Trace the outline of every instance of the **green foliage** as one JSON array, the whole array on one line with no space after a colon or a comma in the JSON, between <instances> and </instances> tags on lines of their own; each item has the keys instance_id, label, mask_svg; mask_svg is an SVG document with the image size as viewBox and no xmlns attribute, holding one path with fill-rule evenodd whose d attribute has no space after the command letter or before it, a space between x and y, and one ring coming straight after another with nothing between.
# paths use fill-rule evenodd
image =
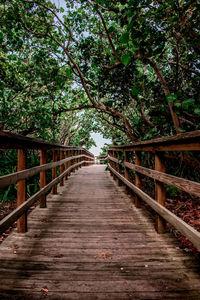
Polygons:
<instances>
[{"instance_id":1,"label":"green foliage","mask_svg":"<svg viewBox=\"0 0 200 300\"><path fill-rule=\"evenodd\" d=\"M180 190L179 190L176 188L172 186L168 185L166 187L166 191L168 196L171 197L178 196L176 195L180 194Z\"/></svg>"},{"instance_id":2,"label":"green foliage","mask_svg":"<svg viewBox=\"0 0 200 300\"><path fill-rule=\"evenodd\" d=\"M131 58L130 54L124 54L121 58L123 64L126 66L130 63L131 59Z\"/></svg>"},{"instance_id":3,"label":"green foliage","mask_svg":"<svg viewBox=\"0 0 200 300\"><path fill-rule=\"evenodd\" d=\"M130 123L131 133L137 139L144 139L167 135L175 133L171 115L172 105L175 112L180 118L181 131L187 131L199 129L199 75L198 8L196 2L178 1L142 1L136 0L116 1L100 0L94 1L93 7L87 0L69 0L65 2L67 7L59 8L51 1L40 0L28 3L21 0L6 0L1 3L0 20L1 25L0 36L0 127L20 134L33 136L51 141L81 145L88 147L95 143L91 138L91 131L99 131L106 137L111 137L114 143L130 142L126 120ZM109 110L109 114L99 110L79 111L73 108L91 105L91 97L95 104L106 106ZM88 89L90 96L90 101L86 94ZM68 49L73 62L67 54ZM124 116L121 119L118 113Z\"/></svg>"}]
</instances>

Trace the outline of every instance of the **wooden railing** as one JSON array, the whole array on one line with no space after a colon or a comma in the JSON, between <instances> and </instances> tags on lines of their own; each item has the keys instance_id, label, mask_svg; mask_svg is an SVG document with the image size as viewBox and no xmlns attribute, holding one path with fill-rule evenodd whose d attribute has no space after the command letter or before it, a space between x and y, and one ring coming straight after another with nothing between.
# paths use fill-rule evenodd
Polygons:
<instances>
[{"instance_id":1,"label":"wooden railing","mask_svg":"<svg viewBox=\"0 0 200 300\"><path fill-rule=\"evenodd\" d=\"M118 146L111 146L108 151L109 168L114 179L118 179L119 184L124 184L135 193L136 197L135 203L136 207L141 207L141 199L149 205L156 213L156 228L159 233L164 233L165 229L165 221L169 222L172 225L187 238L200 250L200 233L174 214L169 210L165 208L166 192L165 186L166 184L193 195L200 197L200 183L178 177L165 173L165 161L164 156L165 152L175 151L175 152L179 151L184 153L184 151L200 151L200 131L197 131L188 133L180 134L175 136L146 141L133 144ZM142 181L141 174L155 180L155 200L142 190ZM155 157L155 169L153 169L142 167L142 162L141 158L142 152L146 155L150 151ZM135 177L135 183L132 182L130 174L131 171L134 171ZM133 158L135 163L132 164ZM122 161L121 157L125 159Z\"/></svg>"},{"instance_id":2,"label":"wooden railing","mask_svg":"<svg viewBox=\"0 0 200 300\"><path fill-rule=\"evenodd\" d=\"M22 233L27 231L27 212L32 205L38 200L40 199L40 208L46 208L46 193L52 189L53 194L57 194L57 184L60 183L60 187L64 185L64 179L67 180L70 172L74 172L81 167L94 163L94 156L90 152L83 148L77 147L72 147L40 141L25 137L4 132L0 132L0 149L18 149L18 172L0 177L0 188L4 188L12 184L17 183L17 208L6 217L0 221L0 233L4 232L7 229L15 222L17 221L18 232ZM26 179L35 175L40 173L40 190L36 193L26 200ZM26 169L26 152L30 149L40 150L40 166ZM52 181L47 184L46 175L46 171L52 168ZM52 162L47 163L47 150L52 152ZM57 168L60 167L60 175L57 177Z\"/></svg>"},{"instance_id":3,"label":"wooden railing","mask_svg":"<svg viewBox=\"0 0 200 300\"><path fill-rule=\"evenodd\" d=\"M103 155L105 156L96 156L96 162L100 164L105 164L107 161L107 155Z\"/></svg>"}]
</instances>

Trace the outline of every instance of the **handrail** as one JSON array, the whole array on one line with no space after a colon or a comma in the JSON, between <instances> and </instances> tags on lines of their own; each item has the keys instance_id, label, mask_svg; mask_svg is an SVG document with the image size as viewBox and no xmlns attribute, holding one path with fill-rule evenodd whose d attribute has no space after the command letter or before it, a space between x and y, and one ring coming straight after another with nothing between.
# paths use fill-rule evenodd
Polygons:
<instances>
[{"instance_id":1,"label":"handrail","mask_svg":"<svg viewBox=\"0 0 200 300\"><path fill-rule=\"evenodd\" d=\"M125 178L117 172L109 165L110 170L121 180L133 191L152 208L161 216L167 221L170 223L178 230L184 235L199 249L200 249L200 232L199 232L189 225L182 220L163 206L157 202L152 198L144 192L138 188L132 183Z\"/></svg>"},{"instance_id":2,"label":"handrail","mask_svg":"<svg viewBox=\"0 0 200 300\"><path fill-rule=\"evenodd\" d=\"M7 228L8 228L24 214L41 196L45 194L56 184L68 173L74 168L81 165L81 164L85 162L85 161L78 163L70 167L63 173L53 180L43 188L32 196L29 199L19 206L12 212L10 214L0 221L0 233L4 232Z\"/></svg>"},{"instance_id":3,"label":"handrail","mask_svg":"<svg viewBox=\"0 0 200 300\"><path fill-rule=\"evenodd\" d=\"M199 130L191 132L178 134L174 136L167 137L154 139L152 140L143 141L132 144L123 145L119 146L113 145L109 148L109 150L118 151L199 151L200 147L200 130Z\"/></svg>"},{"instance_id":4,"label":"handrail","mask_svg":"<svg viewBox=\"0 0 200 300\"><path fill-rule=\"evenodd\" d=\"M82 154L84 155L72 156L61 160L57 162L54 162L31 168L27 169L23 171L16 172L8 175L2 176L0 176L0 188L4 188L21 180L26 179L35 175L36 175L41 172L51 169L55 167L60 166L67 162L72 161L70 160L86 157L84 158L89 158L91 157L86 155Z\"/></svg>"},{"instance_id":5,"label":"handrail","mask_svg":"<svg viewBox=\"0 0 200 300\"><path fill-rule=\"evenodd\" d=\"M131 170L135 171L139 173L147 176L153 179L158 180L161 182L175 187L190 194L192 194L198 197L200 196L200 183L199 183L185 179L168 174L143 167L132 164L128 162L121 163L120 161L108 155L108 159L114 162L126 167Z\"/></svg>"},{"instance_id":6,"label":"handrail","mask_svg":"<svg viewBox=\"0 0 200 300\"><path fill-rule=\"evenodd\" d=\"M24 136L11 133L10 132L0 131L0 149L28 149L49 150L62 150L60 149L67 150L80 150L84 149L82 147L70 146L62 145L60 144L47 142ZM89 154L87 155L91 155L91 153L86 149L83 150Z\"/></svg>"},{"instance_id":7,"label":"handrail","mask_svg":"<svg viewBox=\"0 0 200 300\"><path fill-rule=\"evenodd\" d=\"M141 200L142 200L151 206L156 213L156 229L158 233L165 233L165 221L169 222L196 246L200 251L200 233L191 226L179 218L165 207L166 194L165 187L166 184L193 195L200 197L200 183L165 173L164 155L164 151L200 151L200 131L196 131L188 133L180 134L175 136L140 142L133 144L117 146L111 146L108 150L108 164L111 174L115 180L118 179L120 186L122 183L135 193L136 197L135 203L138 208L141 206ZM142 181L141 174L155 180L155 187L156 193L155 200L142 190ZM155 155L155 170L142 166L141 156L142 152L150 152ZM135 171L135 183L132 182L130 171ZM125 158L123 162L121 159L123 151ZM135 163L132 162L135 155Z\"/></svg>"},{"instance_id":8,"label":"handrail","mask_svg":"<svg viewBox=\"0 0 200 300\"><path fill-rule=\"evenodd\" d=\"M87 150L81 147L59 145L21 136L6 132L0 131L0 149L18 149L18 172L17 172L0 177L0 188L4 188L12 184L17 183L17 201L18 207L6 217L0 221L0 233L4 232L7 229L16 221L17 221L18 232L27 232L27 215L26 213L31 206L40 198L40 208L46 208L46 194L52 187L52 193L57 194L57 184L64 185L64 178L67 180L71 172L75 172L79 168L94 163L94 155ZM40 173L40 190L32 196L26 201L26 186L25 179L33 176ZM27 149L34 149L40 150L40 166L27 169L25 168L26 154ZM46 185L46 171L52 168L52 181ZM46 163L47 157L47 150L52 152L53 156L53 162ZM60 167L60 175L57 177L57 167ZM58 154L60 154L60 159L58 160Z\"/></svg>"}]
</instances>

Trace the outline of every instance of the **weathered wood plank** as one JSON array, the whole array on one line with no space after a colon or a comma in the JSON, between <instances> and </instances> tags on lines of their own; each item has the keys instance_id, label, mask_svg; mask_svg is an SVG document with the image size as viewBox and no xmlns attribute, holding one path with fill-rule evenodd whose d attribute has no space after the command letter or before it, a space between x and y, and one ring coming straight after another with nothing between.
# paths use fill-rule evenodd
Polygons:
<instances>
[{"instance_id":1,"label":"weathered wood plank","mask_svg":"<svg viewBox=\"0 0 200 300\"><path fill-rule=\"evenodd\" d=\"M128 181L122 176L109 166L109 167L113 173L117 176L130 188L144 201L148 204L161 216L178 230L186 237L200 250L200 232L199 232L192 227L190 226L181 219L164 207L158 203L152 198L142 191L135 186L135 185Z\"/></svg>"},{"instance_id":2,"label":"weathered wood plank","mask_svg":"<svg viewBox=\"0 0 200 300\"><path fill-rule=\"evenodd\" d=\"M32 176L36 175L41 172L60 166L65 163L71 161L76 158L81 157L86 159L91 157L88 156L83 154L83 155L76 156L72 156L65 159L63 159L57 162L54 162L31 168L18 172L13 173L8 175L2 176L0 176L0 188L4 188L9 185L13 184L19 181L20 180L26 179Z\"/></svg>"},{"instance_id":3,"label":"weathered wood plank","mask_svg":"<svg viewBox=\"0 0 200 300\"><path fill-rule=\"evenodd\" d=\"M144 175L161 182L175 187L190 194L194 195L198 197L200 196L200 183L192 181L178 177L168 174L154 170L150 169L140 166L132 164L128 162L124 162L122 165L126 166L125 167ZM113 157L109 157L109 159L114 161L115 160Z\"/></svg>"},{"instance_id":4,"label":"weathered wood plank","mask_svg":"<svg viewBox=\"0 0 200 300\"><path fill-rule=\"evenodd\" d=\"M17 189L17 206L20 207L20 205L23 205L26 199L26 184L25 180L22 180L18 182ZM24 213L17 221L17 225L18 231L19 233L23 233L27 231L27 214L25 211ZM18 171L24 170L26 167L26 152L22 149L18 149Z\"/></svg>"},{"instance_id":5,"label":"weathered wood plank","mask_svg":"<svg viewBox=\"0 0 200 300\"><path fill-rule=\"evenodd\" d=\"M0 233L2 233L9 227L20 217L38 200L41 196L45 194L56 184L69 172L78 165L76 164L70 167L62 174L53 180L47 185L39 191L32 196L25 202L22 204L10 214L0 221ZM84 161L82 161L82 162L78 164L82 164L86 162Z\"/></svg>"},{"instance_id":6,"label":"weathered wood plank","mask_svg":"<svg viewBox=\"0 0 200 300\"><path fill-rule=\"evenodd\" d=\"M148 213L135 208L131 202L131 198L124 194L124 189L117 186L106 171L104 166L95 166L82 168L67 180L65 187L59 187L57 195L47 195L48 208L41 209L37 207L29 216L30 230L27 234L17 234L15 230L1 245L0 260L0 299L10 299L20 297L36 299L46 298L53 299L109 299L113 300L120 299L197 299L200 291L199 280L199 262L179 248L179 243L173 238L171 234L159 235L154 230L152 221ZM48 289L47 294L41 289Z\"/></svg>"},{"instance_id":7,"label":"weathered wood plank","mask_svg":"<svg viewBox=\"0 0 200 300\"><path fill-rule=\"evenodd\" d=\"M196 131L178 134L174 136L161 138L139 142L132 144L125 145L119 146L112 146L111 145L110 150L117 151L200 151L200 130Z\"/></svg>"}]
</instances>

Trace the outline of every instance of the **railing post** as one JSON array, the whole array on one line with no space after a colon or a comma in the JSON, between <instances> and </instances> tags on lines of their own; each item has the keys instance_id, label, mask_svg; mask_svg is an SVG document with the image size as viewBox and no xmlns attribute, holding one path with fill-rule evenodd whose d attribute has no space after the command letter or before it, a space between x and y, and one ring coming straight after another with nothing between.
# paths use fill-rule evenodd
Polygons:
<instances>
[{"instance_id":1,"label":"railing post","mask_svg":"<svg viewBox=\"0 0 200 300\"><path fill-rule=\"evenodd\" d=\"M71 162L71 165L74 165L75 163L75 159L73 158ZM72 150L72 156L75 156L75 150ZM73 174L75 172L75 168L73 168L72 170Z\"/></svg>"},{"instance_id":2,"label":"railing post","mask_svg":"<svg viewBox=\"0 0 200 300\"><path fill-rule=\"evenodd\" d=\"M113 157L113 153L110 149L109 154L110 155L108 156ZM111 159L110 161L110 165L113 169L113 163ZM113 173L112 172L111 170L110 172L111 176L114 177Z\"/></svg>"},{"instance_id":3,"label":"railing post","mask_svg":"<svg viewBox=\"0 0 200 300\"><path fill-rule=\"evenodd\" d=\"M65 158L68 158L69 156L69 151L65 151ZM66 162L65 165L65 170L68 169L69 165L69 162ZM67 180L69 175L69 173L65 175L65 180Z\"/></svg>"},{"instance_id":4,"label":"railing post","mask_svg":"<svg viewBox=\"0 0 200 300\"><path fill-rule=\"evenodd\" d=\"M84 159L86 162L87 158L85 156ZM87 164L85 161L84 165L85 166L87 166ZM84 155L86 155L85 149L84 151Z\"/></svg>"},{"instance_id":5,"label":"railing post","mask_svg":"<svg viewBox=\"0 0 200 300\"><path fill-rule=\"evenodd\" d=\"M113 162L113 167L116 172L117 170L117 163L115 162ZM117 152L115 151L113 151L113 158L117 159ZM114 175L113 179L114 177L114 180L117 180L117 176Z\"/></svg>"},{"instance_id":6,"label":"railing post","mask_svg":"<svg viewBox=\"0 0 200 300\"><path fill-rule=\"evenodd\" d=\"M79 150L79 155L81 155L82 154L82 150ZM79 162L81 162L82 158L79 158ZM83 167L81 166L83 165L79 165L79 168Z\"/></svg>"},{"instance_id":7,"label":"railing post","mask_svg":"<svg viewBox=\"0 0 200 300\"><path fill-rule=\"evenodd\" d=\"M140 174L137 172L135 172L135 183L136 187L139 187L137 188L142 189L142 182ZM141 166L142 165L141 158L141 152L139 151L135 151L135 165ZM135 204L137 208L140 208L141 206L141 201L139 197L137 195L135 199Z\"/></svg>"},{"instance_id":8,"label":"railing post","mask_svg":"<svg viewBox=\"0 0 200 300\"><path fill-rule=\"evenodd\" d=\"M129 151L125 151L125 162L130 162L131 154L131 152ZM129 182L130 180L130 172L129 168L125 167L125 177ZM130 190L127 186L126 190L129 195L130 191Z\"/></svg>"},{"instance_id":9,"label":"railing post","mask_svg":"<svg viewBox=\"0 0 200 300\"><path fill-rule=\"evenodd\" d=\"M79 155L79 150L77 150L76 153L76 155ZM77 158L76 161L77 164L79 162L79 158ZM76 169L77 171L79 168L79 166L77 166Z\"/></svg>"},{"instance_id":10,"label":"railing post","mask_svg":"<svg viewBox=\"0 0 200 300\"><path fill-rule=\"evenodd\" d=\"M165 206L166 196L165 184L160 182L156 180L155 183L155 187L156 201L163 206ZM160 152L156 152L155 155L155 169L156 171L165 172L164 157L163 153ZM156 217L156 228L157 232L161 234L165 232L165 221L162 217L157 214Z\"/></svg>"},{"instance_id":11,"label":"railing post","mask_svg":"<svg viewBox=\"0 0 200 300\"><path fill-rule=\"evenodd\" d=\"M40 171L40 189L44 188L46 185L47 184L46 179L46 171L42 171L41 173ZM40 165L46 164L47 158L46 154L46 150L40 150ZM40 208L46 208L46 195L42 195L40 199Z\"/></svg>"},{"instance_id":12,"label":"railing post","mask_svg":"<svg viewBox=\"0 0 200 300\"><path fill-rule=\"evenodd\" d=\"M60 174L62 174L64 172L65 166L63 163L60 167ZM60 160L63 160L64 158L64 151L62 150L60 150ZM60 181L60 186L64 186L64 176Z\"/></svg>"},{"instance_id":13,"label":"railing post","mask_svg":"<svg viewBox=\"0 0 200 300\"><path fill-rule=\"evenodd\" d=\"M57 167L54 167L52 170L52 180L54 180L57 176ZM53 152L53 162L57 162L57 152L55 149ZM55 184L52 188L52 194L57 194L57 184Z\"/></svg>"},{"instance_id":14,"label":"railing post","mask_svg":"<svg viewBox=\"0 0 200 300\"><path fill-rule=\"evenodd\" d=\"M19 206L26 201L26 181L24 180L22 180L17 183L17 206ZM25 169L26 167L26 154L25 150L22 149L18 149L18 171L21 171ZM27 213L25 213L18 219L17 224L18 233L25 233L27 230Z\"/></svg>"},{"instance_id":15,"label":"railing post","mask_svg":"<svg viewBox=\"0 0 200 300\"><path fill-rule=\"evenodd\" d=\"M120 163L118 165L118 170L120 175L123 175L122 167ZM120 152L117 152L117 158L120 162ZM120 179L118 181L118 185L121 186L122 186L122 183Z\"/></svg>"}]
</instances>

